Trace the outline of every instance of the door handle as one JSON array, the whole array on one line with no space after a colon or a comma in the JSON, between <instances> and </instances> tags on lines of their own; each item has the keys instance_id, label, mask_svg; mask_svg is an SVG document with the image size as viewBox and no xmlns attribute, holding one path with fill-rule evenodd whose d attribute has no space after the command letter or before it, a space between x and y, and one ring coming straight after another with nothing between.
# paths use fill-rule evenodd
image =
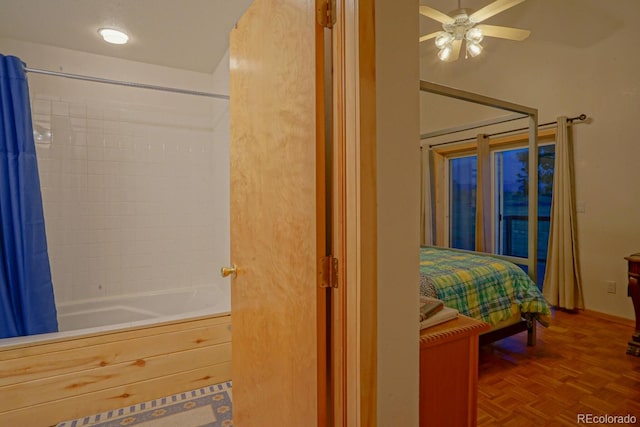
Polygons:
<instances>
[{"instance_id":1,"label":"door handle","mask_svg":"<svg viewBox=\"0 0 640 427\"><path fill-rule=\"evenodd\" d=\"M220 269L220 273L223 278L229 276L236 277L237 273L237 266L233 263L231 267L223 267Z\"/></svg>"}]
</instances>

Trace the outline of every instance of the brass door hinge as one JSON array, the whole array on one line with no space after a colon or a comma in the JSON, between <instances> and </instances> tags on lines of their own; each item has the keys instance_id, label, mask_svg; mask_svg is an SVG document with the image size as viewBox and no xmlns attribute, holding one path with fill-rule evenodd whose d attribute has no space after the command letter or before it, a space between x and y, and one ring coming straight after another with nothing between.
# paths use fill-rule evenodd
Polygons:
<instances>
[{"instance_id":1,"label":"brass door hinge","mask_svg":"<svg viewBox=\"0 0 640 427\"><path fill-rule=\"evenodd\" d=\"M320 285L321 288L338 288L338 259L330 256L320 258L320 264L319 268L321 276Z\"/></svg>"},{"instance_id":2,"label":"brass door hinge","mask_svg":"<svg viewBox=\"0 0 640 427\"><path fill-rule=\"evenodd\" d=\"M317 5L317 18L318 24L323 27L331 29L336 22L336 0L318 0Z\"/></svg>"}]
</instances>

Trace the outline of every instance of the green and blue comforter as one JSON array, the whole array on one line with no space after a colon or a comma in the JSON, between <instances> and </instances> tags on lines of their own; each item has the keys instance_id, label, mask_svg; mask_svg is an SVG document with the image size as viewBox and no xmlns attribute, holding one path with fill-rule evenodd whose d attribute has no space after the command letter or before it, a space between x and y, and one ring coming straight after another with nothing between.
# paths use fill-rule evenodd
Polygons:
<instances>
[{"instance_id":1,"label":"green and blue comforter","mask_svg":"<svg viewBox=\"0 0 640 427\"><path fill-rule=\"evenodd\" d=\"M434 290L437 298L443 300L446 306L457 309L461 313L470 317L482 320L493 325L510 317L513 303L518 305L523 316L529 313L544 325L548 324L550 313L550 307L535 284L524 271L513 263L492 257L432 247L422 247L420 261L421 295L432 296Z\"/></svg>"}]
</instances>

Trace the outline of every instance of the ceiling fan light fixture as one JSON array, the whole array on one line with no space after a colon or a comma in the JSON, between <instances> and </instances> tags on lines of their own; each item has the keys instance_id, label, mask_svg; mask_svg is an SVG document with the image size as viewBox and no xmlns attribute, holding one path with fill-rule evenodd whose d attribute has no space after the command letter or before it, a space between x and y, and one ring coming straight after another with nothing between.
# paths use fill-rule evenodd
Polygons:
<instances>
[{"instance_id":1,"label":"ceiling fan light fixture","mask_svg":"<svg viewBox=\"0 0 640 427\"><path fill-rule=\"evenodd\" d=\"M484 37L484 36L481 29L474 27L469 29L466 33L465 38L470 42L478 43L482 41Z\"/></svg>"},{"instance_id":2,"label":"ceiling fan light fixture","mask_svg":"<svg viewBox=\"0 0 640 427\"><path fill-rule=\"evenodd\" d=\"M462 2L458 0L458 9L447 14L426 5L419 5L419 14L441 23L443 31L437 31L421 36L418 41L422 42L435 38L435 43L438 50L438 57L444 61L456 61L459 57L462 41L466 44L466 57L474 57L482 53L483 48L480 44L485 37L499 38L508 40L523 41L530 35L530 31L518 28L492 25L481 24L486 20L500 13L525 1L526 0L495 0L476 11L460 7Z\"/></svg>"},{"instance_id":3,"label":"ceiling fan light fixture","mask_svg":"<svg viewBox=\"0 0 640 427\"><path fill-rule=\"evenodd\" d=\"M443 47L438 53L438 55L439 59L443 61L447 61L450 57L452 53L452 48L451 44L448 44Z\"/></svg>"},{"instance_id":4,"label":"ceiling fan light fixture","mask_svg":"<svg viewBox=\"0 0 640 427\"><path fill-rule=\"evenodd\" d=\"M468 53L471 57L475 57L479 55L482 52L483 48L479 43L468 41L466 45L466 48Z\"/></svg>"},{"instance_id":5,"label":"ceiling fan light fixture","mask_svg":"<svg viewBox=\"0 0 640 427\"><path fill-rule=\"evenodd\" d=\"M450 45L454 38L454 37L451 33L443 31L435 38L435 44L438 49L442 49L446 47L444 46Z\"/></svg>"}]
</instances>

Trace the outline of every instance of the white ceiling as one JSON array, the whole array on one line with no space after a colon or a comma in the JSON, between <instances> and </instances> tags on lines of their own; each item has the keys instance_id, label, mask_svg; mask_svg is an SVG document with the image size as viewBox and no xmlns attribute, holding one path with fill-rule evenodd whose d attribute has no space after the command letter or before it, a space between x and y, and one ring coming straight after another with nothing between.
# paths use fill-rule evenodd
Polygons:
<instances>
[{"instance_id":1,"label":"white ceiling","mask_svg":"<svg viewBox=\"0 0 640 427\"><path fill-rule=\"evenodd\" d=\"M0 37L15 39L194 71L211 73L228 48L229 32L252 0L0 0ZM612 15L612 9L599 0L528 0L487 20L486 24L512 26L532 30L531 38L524 42L515 42L497 39L492 40L493 46L520 44L519 49L526 49L527 43L537 43L563 45L574 48L586 48L620 28L621 20ZM108 45L97 36L97 28L110 26L127 31L131 38L130 44L122 46ZM425 4L447 13L457 8L458 0L420 0L420 4ZM441 30L441 24L420 15L420 35ZM477 10L494 0L460 0L461 6ZM421 56L433 57L436 50L432 41L420 44Z\"/></svg>"},{"instance_id":2,"label":"white ceiling","mask_svg":"<svg viewBox=\"0 0 640 427\"><path fill-rule=\"evenodd\" d=\"M4 37L159 65L206 73L212 73L228 47L230 31L252 0L0 0L0 38ZM119 46L107 44L98 37L97 30L102 27L112 27L128 32L131 41L126 45Z\"/></svg>"}]
</instances>

